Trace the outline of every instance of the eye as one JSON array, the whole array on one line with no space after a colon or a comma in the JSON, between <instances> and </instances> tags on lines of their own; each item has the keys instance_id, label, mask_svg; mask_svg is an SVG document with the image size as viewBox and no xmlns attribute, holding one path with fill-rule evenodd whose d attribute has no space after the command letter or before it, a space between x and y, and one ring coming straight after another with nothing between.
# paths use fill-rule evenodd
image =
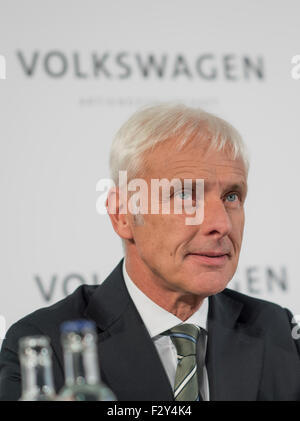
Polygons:
<instances>
[{"instance_id":1,"label":"eye","mask_svg":"<svg viewBox=\"0 0 300 421\"><path fill-rule=\"evenodd\" d=\"M231 193L226 196L226 197L230 203L231 202L237 201L235 200L239 198L238 197L237 193Z\"/></svg>"},{"instance_id":2,"label":"eye","mask_svg":"<svg viewBox=\"0 0 300 421\"><path fill-rule=\"evenodd\" d=\"M192 192L191 192L187 190L183 190L178 192L173 196L180 198L178 199L184 200L191 199L192 197Z\"/></svg>"},{"instance_id":3,"label":"eye","mask_svg":"<svg viewBox=\"0 0 300 421\"><path fill-rule=\"evenodd\" d=\"M235 206L235 207L240 205L241 203L241 198L239 194L234 192L230 192L232 193L226 194L225 199L225 203L226 201L227 206Z\"/></svg>"}]
</instances>

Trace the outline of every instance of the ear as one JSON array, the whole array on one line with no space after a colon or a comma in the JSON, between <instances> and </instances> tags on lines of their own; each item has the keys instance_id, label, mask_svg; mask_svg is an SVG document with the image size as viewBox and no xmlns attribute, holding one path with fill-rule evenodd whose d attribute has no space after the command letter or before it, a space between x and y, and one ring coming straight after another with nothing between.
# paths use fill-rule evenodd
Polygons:
<instances>
[{"instance_id":1,"label":"ear","mask_svg":"<svg viewBox=\"0 0 300 421\"><path fill-rule=\"evenodd\" d=\"M132 232L130 222L130 216L128 210L126 196L118 187L113 187L108 191L108 196L106 202L106 207L112 224L115 231L121 238L126 239L133 239Z\"/></svg>"}]
</instances>

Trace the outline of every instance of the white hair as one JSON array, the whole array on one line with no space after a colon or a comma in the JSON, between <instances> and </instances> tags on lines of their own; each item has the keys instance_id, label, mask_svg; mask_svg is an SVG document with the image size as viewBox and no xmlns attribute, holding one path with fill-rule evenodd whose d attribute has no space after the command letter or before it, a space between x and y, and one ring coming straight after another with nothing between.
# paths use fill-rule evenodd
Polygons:
<instances>
[{"instance_id":1,"label":"white hair","mask_svg":"<svg viewBox=\"0 0 300 421\"><path fill-rule=\"evenodd\" d=\"M224 150L225 146L230 146L233 159L242 158L247 172L249 167L248 155L245 144L237 130L230 124L224 120L216 116L201 109L191 108L182 104L163 103L158 105L148 106L137 111L122 126L117 133L113 141L110 154L110 166L111 176L115 184L118 185L119 171L127 171L128 181L142 172L143 168L143 156L146 151L155 147L158 143L173 139L179 149L191 139L201 142L209 140L210 148L217 150Z\"/></svg>"}]
</instances>

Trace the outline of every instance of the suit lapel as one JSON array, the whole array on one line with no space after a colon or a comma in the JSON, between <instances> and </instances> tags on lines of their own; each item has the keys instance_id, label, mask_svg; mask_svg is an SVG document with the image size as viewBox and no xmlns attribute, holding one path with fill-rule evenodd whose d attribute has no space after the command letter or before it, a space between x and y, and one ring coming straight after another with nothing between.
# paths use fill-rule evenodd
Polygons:
<instances>
[{"instance_id":1,"label":"suit lapel","mask_svg":"<svg viewBox=\"0 0 300 421\"><path fill-rule=\"evenodd\" d=\"M99 356L103 378L115 392L119 400L141 400L164 401L173 400L173 395L171 387L157 351L127 291L123 277L122 260L119 264L104 282L96 290L89 302L86 312L86 316L94 320L99 328ZM242 321L241 315L243 306L223 292L209 298L208 337L206 360L209 382L210 400L256 400L262 367L263 342L259 331L253 329Z\"/></svg>"},{"instance_id":2,"label":"suit lapel","mask_svg":"<svg viewBox=\"0 0 300 421\"><path fill-rule=\"evenodd\" d=\"M208 341L206 361L209 381L210 395L210 400L256 400L261 373L262 365L263 341L260 336L260 332L240 322L239 318L243 305L222 293L210 297L210 306L208 320Z\"/></svg>"},{"instance_id":3,"label":"suit lapel","mask_svg":"<svg viewBox=\"0 0 300 421\"><path fill-rule=\"evenodd\" d=\"M99 329L99 353L102 377L116 393L118 400L173 400L173 395L171 387L157 351L127 291L123 278L121 261L112 273L96 291L92 297L87 308L86 314L96 322Z\"/></svg>"}]
</instances>

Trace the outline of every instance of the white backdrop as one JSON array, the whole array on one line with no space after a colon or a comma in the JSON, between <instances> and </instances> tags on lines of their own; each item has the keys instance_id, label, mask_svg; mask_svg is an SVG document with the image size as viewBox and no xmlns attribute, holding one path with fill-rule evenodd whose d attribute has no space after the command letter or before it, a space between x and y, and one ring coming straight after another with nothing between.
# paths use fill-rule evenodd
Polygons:
<instances>
[{"instance_id":1,"label":"white backdrop","mask_svg":"<svg viewBox=\"0 0 300 421\"><path fill-rule=\"evenodd\" d=\"M242 253L237 273L230 286L245 293L276 302L300 315L299 242L299 116L300 80L291 78L291 58L300 53L300 1L244 0L166 0L162 1L130 0L25 0L0 0L0 55L5 58L6 72L0 72L0 190L1 194L0 221L0 313L7 326L31 311L54 302L71 292L81 283L99 283L107 276L122 256L121 242L111 228L108 216L96 214L96 183L99 178L108 176L108 153L113 135L129 115L145 102L178 99L188 104L200 106L230 121L243 135L251 154L251 164L246 212L247 219Z\"/></svg>"}]
</instances>

